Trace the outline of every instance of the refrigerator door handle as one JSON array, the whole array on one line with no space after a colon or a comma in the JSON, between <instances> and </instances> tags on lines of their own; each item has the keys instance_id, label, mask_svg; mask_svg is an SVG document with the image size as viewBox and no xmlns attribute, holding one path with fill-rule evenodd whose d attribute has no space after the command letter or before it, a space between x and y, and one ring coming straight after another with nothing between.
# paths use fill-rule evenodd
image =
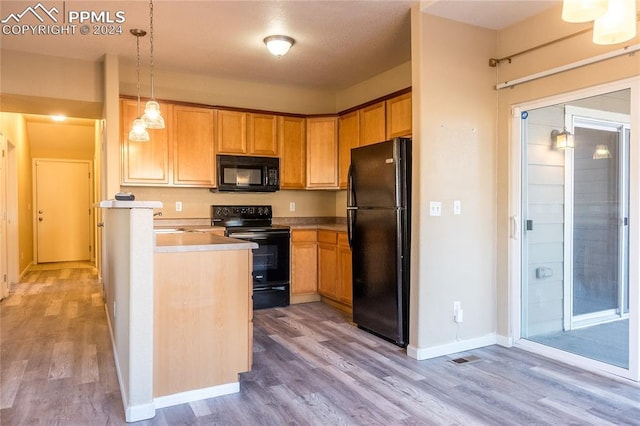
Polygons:
<instances>
[{"instance_id":1,"label":"refrigerator door handle","mask_svg":"<svg viewBox=\"0 0 640 426\"><path fill-rule=\"evenodd\" d=\"M347 230L349 246L352 251L352 233L353 221L357 207L355 207L353 190L352 181L352 165L350 164L348 169L347 184Z\"/></svg>"}]
</instances>

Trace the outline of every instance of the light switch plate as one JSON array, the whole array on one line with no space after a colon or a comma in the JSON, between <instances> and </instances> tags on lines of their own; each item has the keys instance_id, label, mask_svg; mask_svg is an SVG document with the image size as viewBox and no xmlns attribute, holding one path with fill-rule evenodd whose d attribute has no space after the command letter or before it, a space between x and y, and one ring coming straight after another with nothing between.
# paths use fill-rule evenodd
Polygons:
<instances>
[{"instance_id":1,"label":"light switch plate","mask_svg":"<svg viewBox=\"0 0 640 426\"><path fill-rule=\"evenodd\" d=\"M454 200L453 205L453 214L456 215L460 215L461 213L461 201L459 200Z\"/></svg>"},{"instance_id":2,"label":"light switch plate","mask_svg":"<svg viewBox=\"0 0 640 426\"><path fill-rule=\"evenodd\" d=\"M441 216L442 212L442 203L437 201L432 201L430 202L430 206L429 213L430 211L430 216Z\"/></svg>"}]
</instances>

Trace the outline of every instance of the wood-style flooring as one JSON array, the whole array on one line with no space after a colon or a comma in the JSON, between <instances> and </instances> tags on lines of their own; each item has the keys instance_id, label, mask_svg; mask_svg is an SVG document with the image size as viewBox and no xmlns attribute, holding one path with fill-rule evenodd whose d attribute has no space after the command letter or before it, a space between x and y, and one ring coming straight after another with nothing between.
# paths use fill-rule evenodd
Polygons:
<instances>
[{"instance_id":1,"label":"wood-style flooring","mask_svg":"<svg viewBox=\"0 0 640 426\"><path fill-rule=\"evenodd\" d=\"M320 302L281 308L256 311L254 321L254 363L252 371L241 375L241 393L158 410L156 417L139 424L160 425L465 425L581 425L640 424L640 387L632 383L593 374L520 350L492 346L452 356L420 361L408 358L403 350L356 328L340 313ZM7 299L0 303L0 373L0 425L100 425L125 424L100 286L97 282L94 270L83 265L67 265L73 267L31 271ZM478 359L459 365L450 360L459 356Z\"/></svg>"}]
</instances>

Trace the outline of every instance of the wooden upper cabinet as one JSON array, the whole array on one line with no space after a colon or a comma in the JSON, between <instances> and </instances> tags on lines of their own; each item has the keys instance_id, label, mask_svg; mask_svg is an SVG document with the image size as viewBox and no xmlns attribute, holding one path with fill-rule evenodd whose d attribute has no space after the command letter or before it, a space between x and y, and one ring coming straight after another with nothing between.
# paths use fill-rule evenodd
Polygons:
<instances>
[{"instance_id":1,"label":"wooden upper cabinet","mask_svg":"<svg viewBox=\"0 0 640 426\"><path fill-rule=\"evenodd\" d=\"M342 190L347 187L347 177L350 164L351 149L359 146L359 142L360 132L359 128L360 124L360 111L354 111L339 117L339 153L338 157L339 165L339 186Z\"/></svg>"},{"instance_id":2,"label":"wooden upper cabinet","mask_svg":"<svg viewBox=\"0 0 640 426\"><path fill-rule=\"evenodd\" d=\"M387 139L404 136L410 136L412 133L412 94L410 92L386 101L386 123Z\"/></svg>"},{"instance_id":3,"label":"wooden upper cabinet","mask_svg":"<svg viewBox=\"0 0 640 426\"><path fill-rule=\"evenodd\" d=\"M304 118L297 117L279 116L278 121L279 149L280 157L280 185L281 189L304 189L306 186L306 127Z\"/></svg>"},{"instance_id":4,"label":"wooden upper cabinet","mask_svg":"<svg viewBox=\"0 0 640 426\"><path fill-rule=\"evenodd\" d=\"M252 155L267 156L278 156L277 124L277 118L275 115L250 113L248 116L248 154Z\"/></svg>"},{"instance_id":5,"label":"wooden upper cabinet","mask_svg":"<svg viewBox=\"0 0 640 426\"><path fill-rule=\"evenodd\" d=\"M235 111L221 110L217 110L217 153L222 154L247 154L247 132L246 130L248 113Z\"/></svg>"},{"instance_id":6,"label":"wooden upper cabinet","mask_svg":"<svg viewBox=\"0 0 640 426\"><path fill-rule=\"evenodd\" d=\"M337 117L313 117L307 119L307 150L306 154L307 162L307 188L316 189L334 189L338 188L338 167L337 160L338 152Z\"/></svg>"},{"instance_id":7,"label":"wooden upper cabinet","mask_svg":"<svg viewBox=\"0 0 640 426\"><path fill-rule=\"evenodd\" d=\"M137 101L133 100L123 99L120 104L121 122L121 180L122 184L149 185L169 184L171 179L170 172L170 143L168 135L170 126L170 106L164 103L160 104L161 111L166 123L165 129L149 129L150 140L146 142L131 142L128 136L133 121L138 115ZM144 107L142 103L141 108L141 114Z\"/></svg>"},{"instance_id":8,"label":"wooden upper cabinet","mask_svg":"<svg viewBox=\"0 0 640 426\"><path fill-rule=\"evenodd\" d=\"M177 185L194 186L204 186L211 187L216 185L215 168L214 136L215 110L207 108L192 107L177 105L173 105L173 139L174 143L173 178L173 183Z\"/></svg>"},{"instance_id":9,"label":"wooden upper cabinet","mask_svg":"<svg viewBox=\"0 0 640 426\"><path fill-rule=\"evenodd\" d=\"M385 102L382 101L361 109L360 112L360 146L363 146L384 141L386 140L386 123Z\"/></svg>"}]
</instances>

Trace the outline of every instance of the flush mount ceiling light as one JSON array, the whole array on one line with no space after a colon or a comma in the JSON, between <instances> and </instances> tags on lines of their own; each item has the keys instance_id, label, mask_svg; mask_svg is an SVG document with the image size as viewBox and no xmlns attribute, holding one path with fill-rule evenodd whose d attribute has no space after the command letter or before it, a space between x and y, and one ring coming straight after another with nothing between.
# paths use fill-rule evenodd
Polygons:
<instances>
[{"instance_id":1,"label":"flush mount ceiling light","mask_svg":"<svg viewBox=\"0 0 640 426\"><path fill-rule=\"evenodd\" d=\"M633 39L636 35L636 0L609 0L609 5L606 14L594 20L593 35L593 41L595 44L604 45L616 44Z\"/></svg>"},{"instance_id":2,"label":"flush mount ceiling light","mask_svg":"<svg viewBox=\"0 0 640 426\"><path fill-rule=\"evenodd\" d=\"M562 150L571 149L575 148L574 136L565 128L560 132L554 129L551 133L552 142L554 142L556 149Z\"/></svg>"},{"instance_id":3,"label":"flush mount ceiling light","mask_svg":"<svg viewBox=\"0 0 640 426\"><path fill-rule=\"evenodd\" d=\"M288 52L291 47L295 42L293 38L283 35L273 35L267 37L263 40L266 46L270 53L274 55L279 57L284 55Z\"/></svg>"},{"instance_id":4,"label":"flush mount ceiling light","mask_svg":"<svg viewBox=\"0 0 640 426\"><path fill-rule=\"evenodd\" d=\"M151 99L145 104L145 111L142 119L146 127L150 129L165 129L165 123L160 110L160 105L156 101L154 95L154 63L153 59L154 47L154 41L153 34L154 36L153 17L153 2L150 0L149 6L150 12L150 73L151 95Z\"/></svg>"},{"instance_id":5,"label":"flush mount ceiling light","mask_svg":"<svg viewBox=\"0 0 640 426\"><path fill-rule=\"evenodd\" d=\"M52 121L57 122L63 122L66 120L66 116L59 114L55 115L51 115L50 117Z\"/></svg>"},{"instance_id":6,"label":"flush mount ceiling light","mask_svg":"<svg viewBox=\"0 0 640 426\"><path fill-rule=\"evenodd\" d=\"M608 0L563 0L562 19L567 22L576 23L580 23L592 21L602 16L607 12L608 4Z\"/></svg>"},{"instance_id":7,"label":"flush mount ceiling light","mask_svg":"<svg viewBox=\"0 0 640 426\"><path fill-rule=\"evenodd\" d=\"M136 142L144 142L149 141L150 138L143 121L140 116L140 54L139 39L146 35L146 31L139 29L130 29L130 33L136 37L137 61L137 117L133 122L131 131L129 133L129 140Z\"/></svg>"}]
</instances>

